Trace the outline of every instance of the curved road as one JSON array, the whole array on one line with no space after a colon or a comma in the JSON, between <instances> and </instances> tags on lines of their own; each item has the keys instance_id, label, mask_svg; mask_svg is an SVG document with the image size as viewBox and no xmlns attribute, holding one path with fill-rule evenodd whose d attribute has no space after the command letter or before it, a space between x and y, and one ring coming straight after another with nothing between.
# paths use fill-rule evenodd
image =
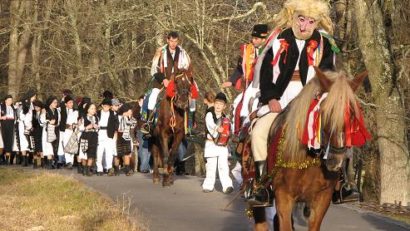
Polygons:
<instances>
[{"instance_id":1,"label":"curved road","mask_svg":"<svg viewBox=\"0 0 410 231\"><path fill-rule=\"evenodd\" d=\"M177 177L173 186L168 188L152 184L151 174L136 174L130 177L122 175L118 177L101 176L85 177L63 169L60 173L74 177L97 191L109 196L133 218L147 226L147 230L158 231L181 231L185 230L206 231L230 231L251 230L251 224L244 212L246 205L239 196L227 210L223 210L227 203L234 198L236 191L230 195L223 194L218 186L213 193L203 193L201 189L202 178L191 176L185 176ZM352 209L345 205L332 205L328 212L322 225L322 230L343 231L351 230L370 231L386 230L391 231L409 231L410 227L370 212ZM296 225L296 230L308 230L304 226Z\"/></svg>"}]
</instances>

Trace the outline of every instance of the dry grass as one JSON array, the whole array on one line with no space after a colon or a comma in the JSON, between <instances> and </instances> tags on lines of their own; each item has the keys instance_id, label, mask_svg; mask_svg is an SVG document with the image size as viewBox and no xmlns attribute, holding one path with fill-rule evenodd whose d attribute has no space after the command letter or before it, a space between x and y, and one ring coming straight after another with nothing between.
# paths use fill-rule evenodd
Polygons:
<instances>
[{"instance_id":1,"label":"dry grass","mask_svg":"<svg viewBox=\"0 0 410 231\"><path fill-rule=\"evenodd\" d=\"M127 217L119 208L115 206L107 199L95 192L91 191L80 183L72 179L59 175L46 172L25 172L19 169L0 168L0 230L89 230L142 230L137 225L130 222Z\"/></svg>"}]
</instances>

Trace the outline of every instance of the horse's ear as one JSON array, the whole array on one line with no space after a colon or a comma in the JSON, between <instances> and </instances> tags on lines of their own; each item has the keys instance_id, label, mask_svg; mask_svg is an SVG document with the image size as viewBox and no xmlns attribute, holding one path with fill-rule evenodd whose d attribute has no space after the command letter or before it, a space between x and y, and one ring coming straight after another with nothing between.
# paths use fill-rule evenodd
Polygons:
<instances>
[{"instance_id":1,"label":"horse's ear","mask_svg":"<svg viewBox=\"0 0 410 231\"><path fill-rule=\"evenodd\" d=\"M314 69L319 80L320 84L322 88L325 92L328 92L332 84L332 83L328 78L318 67L314 66Z\"/></svg>"},{"instance_id":2,"label":"horse's ear","mask_svg":"<svg viewBox=\"0 0 410 231\"><path fill-rule=\"evenodd\" d=\"M353 80L350 83L350 85L353 91L355 92L357 90L364 80L368 75L368 71L366 70L362 72L355 76Z\"/></svg>"}]
</instances>

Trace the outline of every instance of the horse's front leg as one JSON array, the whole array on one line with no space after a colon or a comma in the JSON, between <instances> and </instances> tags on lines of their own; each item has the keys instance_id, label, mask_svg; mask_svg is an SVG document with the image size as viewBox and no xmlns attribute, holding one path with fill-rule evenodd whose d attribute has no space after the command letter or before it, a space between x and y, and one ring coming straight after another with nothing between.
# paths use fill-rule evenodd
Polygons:
<instances>
[{"instance_id":1,"label":"horse's front leg","mask_svg":"<svg viewBox=\"0 0 410 231\"><path fill-rule=\"evenodd\" d=\"M308 223L309 227L309 231L319 231L320 229L321 224L326 213L330 205L334 187L330 187L326 189L326 190L318 192L314 197L309 204L310 204L310 214Z\"/></svg>"},{"instance_id":2,"label":"horse's front leg","mask_svg":"<svg viewBox=\"0 0 410 231\"><path fill-rule=\"evenodd\" d=\"M275 192L275 201L277 213L279 220L279 230L282 231L291 231L293 230L292 226L291 215L294 204L294 200L289 193L282 189L278 188Z\"/></svg>"},{"instance_id":3,"label":"horse's front leg","mask_svg":"<svg viewBox=\"0 0 410 231\"><path fill-rule=\"evenodd\" d=\"M154 143L152 146L151 152L153 156L154 163L153 168L153 182L154 184L158 184L160 181L159 167L162 167L163 163L162 164L162 160L160 156L160 151L158 145L159 144Z\"/></svg>"},{"instance_id":4,"label":"horse's front leg","mask_svg":"<svg viewBox=\"0 0 410 231\"><path fill-rule=\"evenodd\" d=\"M169 186L169 171L168 173L170 155L169 154L169 135L168 133L165 129L161 131L160 140L161 149L162 153L163 173L163 186Z\"/></svg>"},{"instance_id":5,"label":"horse's front leg","mask_svg":"<svg viewBox=\"0 0 410 231\"><path fill-rule=\"evenodd\" d=\"M168 151L170 152L168 162L168 168L167 170L169 174L169 184L173 185L174 181L173 177L174 173L174 165L177 154L178 154L179 146L181 143L184 136L184 130L183 132L179 132L175 134L174 135L173 144L172 142L171 149Z\"/></svg>"}]
</instances>

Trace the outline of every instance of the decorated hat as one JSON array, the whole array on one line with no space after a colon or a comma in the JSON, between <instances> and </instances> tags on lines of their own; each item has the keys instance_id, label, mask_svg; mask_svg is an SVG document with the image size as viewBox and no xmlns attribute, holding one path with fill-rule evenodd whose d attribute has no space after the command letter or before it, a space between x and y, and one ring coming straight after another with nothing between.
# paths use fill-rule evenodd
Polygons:
<instances>
[{"instance_id":1,"label":"decorated hat","mask_svg":"<svg viewBox=\"0 0 410 231\"><path fill-rule=\"evenodd\" d=\"M121 105L121 102L118 100L120 99L114 98L111 100L112 104L112 105L116 105L117 106Z\"/></svg>"},{"instance_id":2,"label":"decorated hat","mask_svg":"<svg viewBox=\"0 0 410 231\"><path fill-rule=\"evenodd\" d=\"M227 103L227 99L226 95L222 92L220 92L216 95L215 100L216 101L224 101L222 102Z\"/></svg>"},{"instance_id":3,"label":"decorated hat","mask_svg":"<svg viewBox=\"0 0 410 231\"><path fill-rule=\"evenodd\" d=\"M252 36L255 37L262 38L266 38L268 35L268 25L266 24L258 24L253 27Z\"/></svg>"},{"instance_id":4,"label":"decorated hat","mask_svg":"<svg viewBox=\"0 0 410 231\"><path fill-rule=\"evenodd\" d=\"M112 100L109 98L104 98L101 104L102 105L107 105L112 106Z\"/></svg>"}]
</instances>

